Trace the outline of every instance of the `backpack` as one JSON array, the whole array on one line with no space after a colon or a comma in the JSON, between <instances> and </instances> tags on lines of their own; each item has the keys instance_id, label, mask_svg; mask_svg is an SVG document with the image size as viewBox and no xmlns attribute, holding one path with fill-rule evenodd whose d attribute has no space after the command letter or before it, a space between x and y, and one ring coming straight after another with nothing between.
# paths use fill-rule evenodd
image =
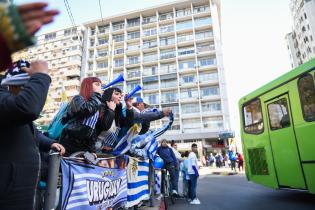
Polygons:
<instances>
[{"instance_id":1,"label":"backpack","mask_svg":"<svg viewBox=\"0 0 315 210\"><path fill-rule=\"evenodd\" d=\"M57 140L55 139L60 139L63 130L68 124L68 123L64 125L63 126L62 122L61 122L64 115L67 110L68 104L69 103L62 103L58 112L53 119L49 126L47 131L48 133L48 137Z\"/></svg>"}]
</instances>

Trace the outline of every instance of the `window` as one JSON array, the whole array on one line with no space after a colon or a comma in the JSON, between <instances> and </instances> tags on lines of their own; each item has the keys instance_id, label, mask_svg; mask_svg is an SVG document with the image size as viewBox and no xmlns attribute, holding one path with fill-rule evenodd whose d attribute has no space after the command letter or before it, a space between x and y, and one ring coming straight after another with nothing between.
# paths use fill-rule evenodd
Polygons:
<instances>
[{"instance_id":1,"label":"window","mask_svg":"<svg viewBox=\"0 0 315 210\"><path fill-rule=\"evenodd\" d=\"M137 18L129 19L127 21L127 26L130 27L139 26L140 24L140 19L138 16Z\"/></svg>"},{"instance_id":2,"label":"window","mask_svg":"<svg viewBox=\"0 0 315 210\"><path fill-rule=\"evenodd\" d=\"M89 55L89 58L93 58L94 56L94 50L90 50L89 53L90 57Z\"/></svg>"},{"instance_id":3,"label":"window","mask_svg":"<svg viewBox=\"0 0 315 210\"><path fill-rule=\"evenodd\" d=\"M256 99L246 104L243 108L243 113L244 127L244 131L247 133L254 134L258 134L263 132L263 121L262 112L261 103L259 99Z\"/></svg>"},{"instance_id":4,"label":"window","mask_svg":"<svg viewBox=\"0 0 315 210\"><path fill-rule=\"evenodd\" d=\"M64 30L64 36L68 36L72 34L75 34L77 30L76 28L71 28L73 29L68 29Z\"/></svg>"},{"instance_id":5,"label":"window","mask_svg":"<svg viewBox=\"0 0 315 210\"><path fill-rule=\"evenodd\" d=\"M221 103L219 102L206 102L208 103L203 103L202 106L202 111L205 112L216 112L221 111Z\"/></svg>"},{"instance_id":6,"label":"window","mask_svg":"<svg viewBox=\"0 0 315 210\"><path fill-rule=\"evenodd\" d=\"M186 119L182 121L183 128L186 130L187 128L187 130L190 129L200 129L201 125L200 119Z\"/></svg>"},{"instance_id":7,"label":"window","mask_svg":"<svg viewBox=\"0 0 315 210\"><path fill-rule=\"evenodd\" d=\"M99 45L102 45L107 43L107 40L104 38L99 38L98 41Z\"/></svg>"},{"instance_id":8,"label":"window","mask_svg":"<svg viewBox=\"0 0 315 210\"><path fill-rule=\"evenodd\" d=\"M166 20L173 19L173 13L171 12L167 13L161 14L159 16L160 21Z\"/></svg>"},{"instance_id":9,"label":"window","mask_svg":"<svg viewBox=\"0 0 315 210\"><path fill-rule=\"evenodd\" d=\"M206 66L215 65L216 63L216 59L214 58L201 58L199 59L198 60L199 66L202 67Z\"/></svg>"},{"instance_id":10,"label":"window","mask_svg":"<svg viewBox=\"0 0 315 210\"><path fill-rule=\"evenodd\" d=\"M177 22L176 27L177 30L179 30L192 29L193 25L192 27L192 22L190 19L189 21Z\"/></svg>"},{"instance_id":11,"label":"window","mask_svg":"<svg viewBox=\"0 0 315 210\"><path fill-rule=\"evenodd\" d=\"M94 46L95 42L94 40L90 40L90 46Z\"/></svg>"},{"instance_id":12,"label":"window","mask_svg":"<svg viewBox=\"0 0 315 210\"><path fill-rule=\"evenodd\" d=\"M122 58L123 59L118 59L114 60L115 66L115 67L119 67L124 65L124 59Z\"/></svg>"},{"instance_id":13,"label":"window","mask_svg":"<svg viewBox=\"0 0 315 210\"><path fill-rule=\"evenodd\" d=\"M100 61L102 62L97 62L97 68L107 68L108 67L108 63L104 61Z\"/></svg>"},{"instance_id":14,"label":"window","mask_svg":"<svg viewBox=\"0 0 315 210\"><path fill-rule=\"evenodd\" d=\"M128 37L129 41L131 39L136 39L140 37L140 31L136 31L132 32L128 32Z\"/></svg>"},{"instance_id":15,"label":"window","mask_svg":"<svg viewBox=\"0 0 315 210\"><path fill-rule=\"evenodd\" d=\"M139 44L128 44L127 49L127 51L130 51L139 50Z\"/></svg>"},{"instance_id":16,"label":"window","mask_svg":"<svg viewBox=\"0 0 315 210\"><path fill-rule=\"evenodd\" d=\"M169 63L165 64L161 64L160 69L160 74L167 74L171 73L176 72L176 63Z\"/></svg>"},{"instance_id":17,"label":"window","mask_svg":"<svg viewBox=\"0 0 315 210\"><path fill-rule=\"evenodd\" d=\"M192 99L190 98L198 99L198 89L196 88L189 88L185 89L181 89L181 99Z\"/></svg>"},{"instance_id":18,"label":"window","mask_svg":"<svg viewBox=\"0 0 315 210\"><path fill-rule=\"evenodd\" d=\"M153 16L147 17L143 17L143 24L148 24L154 22L156 22L157 19L155 15Z\"/></svg>"},{"instance_id":19,"label":"window","mask_svg":"<svg viewBox=\"0 0 315 210\"><path fill-rule=\"evenodd\" d=\"M158 34L157 33L157 29L155 28L151 28L153 29L148 29L143 31L143 35L146 36L150 36Z\"/></svg>"},{"instance_id":20,"label":"window","mask_svg":"<svg viewBox=\"0 0 315 210\"><path fill-rule=\"evenodd\" d=\"M181 34L177 35L177 41L178 43L188 41L193 40L193 34L191 33L187 33L185 34Z\"/></svg>"},{"instance_id":21,"label":"window","mask_svg":"<svg viewBox=\"0 0 315 210\"><path fill-rule=\"evenodd\" d=\"M151 66L149 67L144 67L143 72L143 76L153 76L157 74L157 66Z\"/></svg>"},{"instance_id":22,"label":"window","mask_svg":"<svg viewBox=\"0 0 315 210\"><path fill-rule=\"evenodd\" d=\"M127 75L129 79L131 78L135 78L140 77L140 69L138 68L134 68L132 69L127 69Z\"/></svg>"},{"instance_id":23,"label":"window","mask_svg":"<svg viewBox=\"0 0 315 210\"><path fill-rule=\"evenodd\" d=\"M100 57L107 56L108 52L107 50L99 50L98 53L99 58Z\"/></svg>"},{"instance_id":24,"label":"window","mask_svg":"<svg viewBox=\"0 0 315 210\"><path fill-rule=\"evenodd\" d=\"M174 25L169 25L165 26L161 26L160 29L160 33L162 33L173 32L174 30Z\"/></svg>"},{"instance_id":25,"label":"window","mask_svg":"<svg viewBox=\"0 0 315 210\"><path fill-rule=\"evenodd\" d=\"M108 32L109 28L109 26L108 25L104 25L102 26L98 26L99 32L99 33L103 33Z\"/></svg>"},{"instance_id":26,"label":"window","mask_svg":"<svg viewBox=\"0 0 315 210\"><path fill-rule=\"evenodd\" d=\"M189 46L187 47L182 47L178 48L178 55L180 56L185 55L189 55L194 53L195 51L195 50L194 46Z\"/></svg>"},{"instance_id":27,"label":"window","mask_svg":"<svg viewBox=\"0 0 315 210\"><path fill-rule=\"evenodd\" d=\"M49 33L51 34L47 34L46 33L45 38L46 41L51 40L56 38L56 33Z\"/></svg>"},{"instance_id":28,"label":"window","mask_svg":"<svg viewBox=\"0 0 315 210\"><path fill-rule=\"evenodd\" d=\"M128 82L127 84L127 88L130 92L131 91L139 84L140 84L140 81L131 81L133 82Z\"/></svg>"},{"instance_id":29,"label":"window","mask_svg":"<svg viewBox=\"0 0 315 210\"><path fill-rule=\"evenodd\" d=\"M160 51L160 59L167 59L175 57L176 55L174 50L163 50L165 51Z\"/></svg>"},{"instance_id":30,"label":"window","mask_svg":"<svg viewBox=\"0 0 315 210\"><path fill-rule=\"evenodd\" d=\"M157 45L157 41L155 40L151 40L147 41L143 41L143 47L144 49L156 47Z\"/></svg>"},{"instance_id":31,"label":"window","mask_svg":"<svg viewBox=\"0 0 315 210\"><path fill-rule=\"evenodd\" d=\"M303 116L306 121L314 121L315 119L315 91L314 82L313 78L311 74L306 74L306 75L300 78L298 82L298 87L300 98L300 100L302 108Z\"/></svg>"},{"instance_id":32,"label":"window","mask_svg":"<svg viewBox=\"0 0 315 210\"><path fill-rule=\"evenodd\" d=\"M206 73L201 73L199 74L200 82L203 82L214 81L218 80L218 73L216 72L208 72Z\"/></svg>"},{"instance_id":33,"label":"window","mask_svg":"<svg viewBox=\"0 0 315 210\"><path fill-rule=\"evenodd\" d=\"M189 8L185 8L187 9L177 10L176 13L176 17L180 17L187 16L191 14L191 9Z\"/></svg>"},{"instance_id":34,"label":"window","mask_svg":"<svg viewBox=\"0 0 315 210\"><path fill-rule=\"evenodd\" d=\"M124 41L124 34L120 34L118 35L114 35L113 38L116 42L119 42Z\"/></svg>"},{"instance_id":35,"label":"window","mask_svg":"<svg viewBox=\"0 0 315 210\"><path fill-rule=\"evenodd\" d=\"M221 117L205 117L204 119L203 117L203 122L204 128L210 129L219 130L223 129L224 125L223 127L223 118Z\"/></svg>"},{"instance_id":36,"label":"window","mask_svg":"<svg viewBox=\"0 0 315 210\"><path fill-rule=\"evenodd\" d=\"M89 70L93 70L93 63L88 63L88 68Z\"/></svg>"},{"instance_id":37,"label":"window","mask_svg":"<svg viewBox=\"0 0 315 210\"><path fill-rule=\"evenodd\" d=\"M171 45L175 43L175 38L173 37L167 37L163 38L160 38L160 45L163 46Z\"/></svg>"},{"instance_id":38,"label":"window","mask_svg":"<svg viewBox=\"0 0 315 210\"><path fill-rule=\"evenodd\" d=\"M182 83L186 84L189 83L193 83L197 80L196 79L195 75L186 75L188 76L183 76L182 79Z\"/></svg>"},{"instance_id":39,"label":"window","mask_svg":"<svg viewBox=\"0 0 315 210\"><path fill-rule=\"evenodd\" d=\"M161 80L161 88L169 88L176 87L177 85L177 80L175 79L176 80L172 79L169 79L165 80Z\"/></svg>"},{"instance_id":40,"label":"window","mask_svg":"<svg viewBox=\"0 0 315 210\"><path fill-rule=\"evenodd\" d=\"M199 106L199 104L182 104L182 112L183 114L198 113L200 111Z\"/></svg>"},{"instance_id":41,"label":"window","mask_svg":"<svg viewBox=\"0 0 315 210\"><path fill-rule=\"evenodd\" d=\"M213 37L213 32L211 31L199 31L198 33L197 31L195 35L196 39L200 40L198 39L204 39L208 38Z\"/></svg>"},{"instance_id":42,"label":"window","mask_svg":"<svg viewBox=\"0 0 315 210\"><path fill-rule=\"evenodd\" d=\"M156 53L146 53L148 54L143 54L143 62L147 62L156 61L157 59L158 58Z\"/></svg>"},{"instance_id":43,"label":"window","mask_svg":"<svg viewBox=\"0 0 315 210\"><path fill-rule=\"evenodd\" d=\"M93 28L91 28L90 34L93 35L95 35L95 29Z\"/></svg>"},{"instance_id":44,"label":"window","mask_svg":"<svg viewBox=\"0 0 315 210\"><path fill-rule=\"evenodd\" d=\"M163 92L162 95L162 103L169 103L176 102L177 100L177 92Z\"/></svg>"},{"instance_id":45,"label":"window","mask_svg":"<svg viewBox=\"0 0 315 210\"><path fill-rule=\"evenodd\" d=\"M211 17L208 17L204 18L196 18L195 21L195 27L203 26L207 25L211 25L212 24L212 20Z\"/></svg>"},{"instance_id":46,"label":"window","mask_svg":"<svg viewBox=\"0 0 315 210\"><path fill-rule=\"evenodd\" d=\"M148 94L144 95L144 97L145 101L149 101L147 102L152 105L153 104L158 104L159 102L159 94Z\"/></svg>"},{"instance_id":47,"label":"window","mask_svg":"<svg viewBox=\"0 0 315 210\"><path fill-rule=\"evenodd\" d=\"M268 110L270 126L271 130L275 130L287 127L291 126L290 125L290 119L288 111L288 107L287 100L284 98L281 99L276 101L269 104L268 105Z\"/></svg>"},{"instance_id":48,"label":"window","mask_svg":"<svg viewBox=\"0 0 315 210\"><path fill-rule=\"evenodd\" d=\"M220 90L218 86L213 86L215 87L205 87L200 89L201 93L201 96L215 96L220 95Z\"/></svg>"},{"instance_id":49,"label":"window","mask_svg":"<svg viewBox=\"0 0 315 210\"><path fill-rule=\"evenodd\" d=\"M186 61L180 61L179 64L179 70L183 70L196 68L195 67L195 60L190 60Z\"/></svg>"},{"instance_id":50,"label":"window","mask_svg":"<svg viewBox=\"0 0 315 210\"><path fill-rule=\"evenodd\" d=\"M216 50L215 49L214 43L209 43L209 42L207 43L197 44L197 51L198 53L203 52Z\"/></svg>"},{"instance_id":51,"label":"window","mask_svg":"<svg viewBox=\"0 0 315 210\"><path fill-rule=\"evenodd\" d=\"M124 28L124 21L119 22L113 23L113 31L116 31Z\"/></svg>"},{"instance_id":52,"label":"window","mask_svg":"<svg viewBox=\"0 0 315 210\"><path fill-rule=\"evenodd\" d=\"M117 54L123 54L124 53L124 49L122 48L118 48L120 49L115 49L114 53Z\"/></svg>"},{"instance_id":53,"label":"window","mask_svg":"<svg viewBox=\"0 0 315 210\"><path fill-rule=\"evenodd\" d=\"M139 63L139 56L130 56L132 57L128 57L128 64L135 64Z\"/></svg>"},{"instance_id":54,"label":"window","mask_svg":"<svg viewBox=\"0 0 315 210\"><path fill-rule=\"evenodd\" d=\"M154 81L150 82L143 82L143 87L145 87L144 91L145 90L154 90L158 89L158 82Z\"/></svg>"},{"instance_id":55,"label":"window","mask_svg":"<svg viewBox=\"0 0 315 210\"><path fill-rule=\"evenodd\" d=\"M194 7L194 13L199 13L203 12L210 11L210 7L207 5L203 5L205 6Z\"/></svg>"}]
</instances>

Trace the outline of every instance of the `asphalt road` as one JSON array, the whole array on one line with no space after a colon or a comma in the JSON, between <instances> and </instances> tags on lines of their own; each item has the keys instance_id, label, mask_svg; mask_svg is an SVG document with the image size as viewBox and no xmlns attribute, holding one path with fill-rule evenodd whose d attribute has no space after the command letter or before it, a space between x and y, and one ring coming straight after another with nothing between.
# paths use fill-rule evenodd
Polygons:
<instances>
[{"instance_id":1,"label":"asphalt road","mask_svg":"<svg viewBox=\"0 0 315 210\"><path fill-rule=\"evenodd\" d=\"M170 210L182 209L197 210L272 210L315 210L315 196L304 192L290 191L279 191L267 188L247 181L244 175L221 176L219 175L205 175L200 178L198 184L197 195L202 204L198 205L190 205L186 200L176 200L175 205L168 206Z\"/></svg>"}]
</instances>

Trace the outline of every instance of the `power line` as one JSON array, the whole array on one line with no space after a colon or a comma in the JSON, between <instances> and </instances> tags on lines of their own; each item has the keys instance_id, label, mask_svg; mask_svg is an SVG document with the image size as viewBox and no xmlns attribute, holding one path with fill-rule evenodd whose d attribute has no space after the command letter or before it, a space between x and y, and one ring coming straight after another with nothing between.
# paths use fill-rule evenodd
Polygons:
<instances>
[{"instance_id":1,"label":"power line","mask_svg":"<svg viewBox=\"0 0 315 210\"><path fill-rule=\"evenodd\" d=\"M73 15L72 14L70 6L68 2L68 0L64 0L64 3L67 10L68 15L70 19L71 23L73 27L77 27L76 26Z\"/></svg>"},{"instance_id":2,"label":"power line","mask_svg":"<svg viewBox=\"0 0 315 210\"><path fill-rule=\"evenodd\" d=\"M101 1L100 0L98 1L99 3L100 13L102 21L103 22L104 22L102 12Z\"/></svg>"}]
</instances>

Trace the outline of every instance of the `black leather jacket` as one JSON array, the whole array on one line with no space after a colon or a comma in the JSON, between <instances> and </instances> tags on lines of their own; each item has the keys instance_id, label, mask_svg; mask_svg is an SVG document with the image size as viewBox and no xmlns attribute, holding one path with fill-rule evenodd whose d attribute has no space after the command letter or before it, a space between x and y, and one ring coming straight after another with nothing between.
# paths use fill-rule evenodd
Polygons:
<instances>
[{"instance_id":1,"label":"black leather jacket","mask_svg":"<svg viewBox=\"0 0 315 210\"><path fill-rule=\"evenodd\" d=\"M81 123L84 119L93 115L99 110L101 103L101 95L98 93L93 93L89 100L85 101L83 97L79 95L75 96L71 101L68 106L67 112L65 114L62 120L63 124L69 123L63 130L60 143L65 147L66 151L66 155L69 155L75 152L82 151L87 151L94 152L94 143L96 139L96 135L95 130Z\"/></svg>"}]
</instances>

